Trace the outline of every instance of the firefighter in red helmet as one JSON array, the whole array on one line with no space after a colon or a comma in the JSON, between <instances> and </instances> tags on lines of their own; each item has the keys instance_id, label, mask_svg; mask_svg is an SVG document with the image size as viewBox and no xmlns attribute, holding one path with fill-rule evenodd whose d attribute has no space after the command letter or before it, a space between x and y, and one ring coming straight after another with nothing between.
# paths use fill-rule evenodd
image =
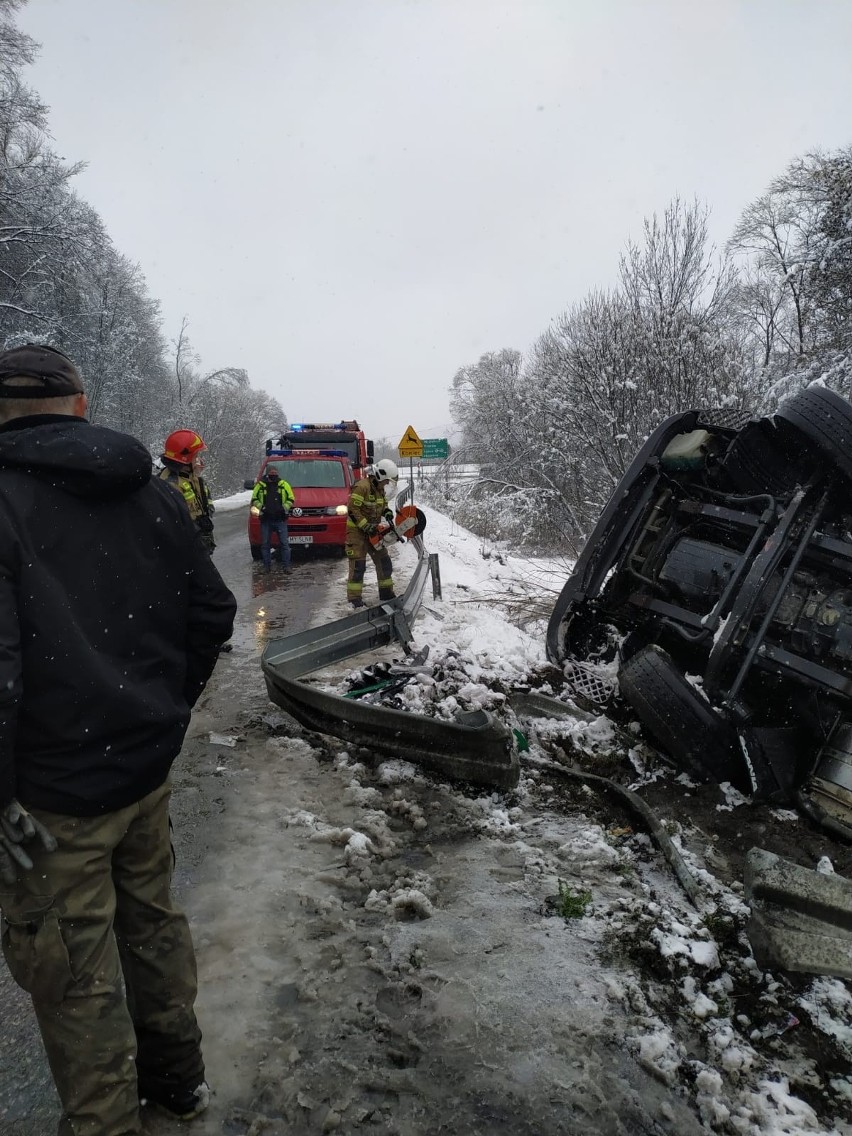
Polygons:
<instances>
[{"instance_id":1,"label":"firefighter in red helmet","mask_svg":"<svg viewBox=\"0 0 852 1136\"><path fill-rule=\"evenodd\" d=\"M209 553L215 549L212 516L214 509L205 480L202 476L204 465L204 454L207 448L202 438L192 430L180 429L173 432L167 437L161 459L164 467L160 476L180 492L200 533L202 542Z\"/></svg>"}]
</instances>

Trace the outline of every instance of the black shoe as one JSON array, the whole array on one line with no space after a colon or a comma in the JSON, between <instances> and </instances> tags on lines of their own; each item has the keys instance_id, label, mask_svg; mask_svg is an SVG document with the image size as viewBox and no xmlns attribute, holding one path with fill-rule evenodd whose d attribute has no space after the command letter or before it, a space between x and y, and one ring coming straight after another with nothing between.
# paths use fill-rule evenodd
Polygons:
<instances>
[{"instance_id":1,"label":"black shoe","mask_svg":"<svg viewBox=\"0 0 852 1136\"><path fill-rule=\"evenodd\" d=\"M353 609L360 609L366 606L362 599L352 599L348 601L350 605Z\"/></svg>"},{"instance_id":2,"label":"black shoe","mask_svg":"<svg viewBox=\"0 0 852 1136\"><path fill-rule=\"evenodd\" d=\"M210 1090L205 1080L193 1088L183 1087L170 1088L162 1086L148 1085L141 1081L138 1085L138 1094L141 1105L154 1104L178 1119L189 1120L199 1115L208 1108L210 1096Z\"/></svg>"}]
</instances>

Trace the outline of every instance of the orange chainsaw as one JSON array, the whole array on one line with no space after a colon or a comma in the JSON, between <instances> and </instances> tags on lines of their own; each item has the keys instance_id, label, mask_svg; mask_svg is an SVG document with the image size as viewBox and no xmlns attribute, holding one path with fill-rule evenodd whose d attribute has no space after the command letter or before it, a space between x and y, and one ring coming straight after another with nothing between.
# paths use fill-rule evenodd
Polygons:
<instances>
[{"instance_id":1,"label":"orange chainsaw","mask_svg":"<svg viewBox=\"0 0 852 1136\"><path fill-rule=\"evenodd\" d=\"M421 510L412 505L406 505L398 510L394 516L388 509L375 530L368 538L374 549L385 548L397 542L403 542L421 534L426 526L426 517Z\"/></svg>"}]
</instances>

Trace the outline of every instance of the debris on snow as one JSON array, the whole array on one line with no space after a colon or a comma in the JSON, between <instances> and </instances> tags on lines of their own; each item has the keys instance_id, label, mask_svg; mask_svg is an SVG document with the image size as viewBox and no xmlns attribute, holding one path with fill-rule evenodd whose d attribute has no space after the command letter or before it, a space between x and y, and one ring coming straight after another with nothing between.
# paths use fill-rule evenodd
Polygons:
<instances>
[{"instance_id":1,"label":"debris on snow","mask_svg":"<svg viewBox=\"0 0 852 1136\"><path fill-rule=\"evenodd\" d=\"M239 740L238 736L218 733L210 732L209 737L210 744L224 746L230 748L235 748Z\"/></svg>"}]
</instances>

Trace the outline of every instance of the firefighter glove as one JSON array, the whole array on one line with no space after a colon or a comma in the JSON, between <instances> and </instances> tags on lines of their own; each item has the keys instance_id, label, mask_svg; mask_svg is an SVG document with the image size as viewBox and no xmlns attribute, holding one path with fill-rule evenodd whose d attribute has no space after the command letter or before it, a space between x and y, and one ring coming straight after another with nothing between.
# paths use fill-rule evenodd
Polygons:
<instances>
[{"instance_id":1,"label":"firefighter glove","mask_svg":"<svg viewBox=\"0 0 852 1136\"><path fill-rule=\"evenodd\" d=\"M27 811L18 801L13 799L7 806L0 811L0 875L6 884L14 885L17 876L15 864L26 870L32 869L33 863L22 847L24 843L37 838L47 852L54 851L57 846L57 841L44 825Z\"/></svg>"}]
</instances>

